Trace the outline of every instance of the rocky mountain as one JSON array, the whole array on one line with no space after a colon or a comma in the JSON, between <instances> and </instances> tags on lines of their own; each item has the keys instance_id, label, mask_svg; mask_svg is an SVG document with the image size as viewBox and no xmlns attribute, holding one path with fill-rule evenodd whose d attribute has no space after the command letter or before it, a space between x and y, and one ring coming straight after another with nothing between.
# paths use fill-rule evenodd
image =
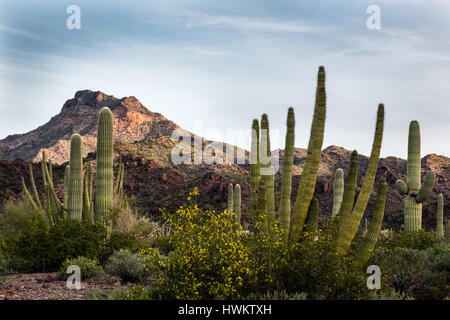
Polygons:
<instances>
[{"instance_id":1,"label":"rocky mountain","mask_svg":"<svg viewBox=\"0 0 450 320\"><path fill-rule=\"evenodd\" d=\"M118 99L98 91L83 90L76 92L75 96L64 104L60 113L50 119L50 121L34 130L25 134L11 135L0 141L0 158L8 160L14 160L18 158L28 161L40 161L42 151L46 152L47 157L55 163L61 164L69 160L70 140L73 133L79 133L83 138L83 150L84 156L96 150L97 119L101 109L106 106L112 110L114 117L114 132L115 140L119 142L132 142L162 135L170 135L174 129L180 129L177 125L160 114L151 112L146 108L133 96Z\"/></svg>"},{"instance_id":2,"label":"rocky mountain","mask_svg":"<svg viewBox=\"0 0 450 320\"><path fill-rule=\"evenodd\" d=\"M26 161L34 160L33 169L37 184L41 187L40 151L45 149L55 163L62 164L68 160L70 136L77 132L83 136L85 161L91 162L95 170L96 125L98 113L102 107L109 106L114 113L115 145L116 156L121 155L125 165L125 176L124 187L125 191L141 214L160 216L160 208L175 210L185 201L188 191L197 186L200 192L199 202L203 207L218 210L225 209L227 194L227 187L230 182L241 184L244 221L250 221L249 208L250 199L249 164L189 164L174 165L171 160L171 153L176 143L171 137L172 131L181 128L158 113L153 113L148 110L134 97L118 99L100 92L78 91L74 98L65 103L60 114L54 117L46 124L26 134L10 136L0 142L0 163L0 204L9 199L17 200L21 191L20 177L24 176L28 184ZM383 176L387 180L388 188L384 227L399 229L403 221L403 197L395 190L395 181L400 178L405 179L406 171L406 160L394 157L381 158L376 178L376 185ZM340 167L347 173L351 151L335 146L331 146L323 150L315 193L319 199L322 216L329 215L332 207L334 172ZM446 219L450 219L450 158L432 154L422 158L422 171L423 175L429 170L435 170L437 177L433 194L424 206L423 224L429 228L434 228L436 219L436 195L443 192L445 204L444 214ZM306 155L305 149L295 149L294 157L292 202L294 201ZM64 165L55 165L54 172L57 192L62 198ZM368 158L360 154L358 183L361 187L368 163ZM365 216L370 217L374 204L376 194L374 190ZM282 167L275 176L276 192L280 191ZM277 150L279 155L279 163L282 164L284 154L283 150ZM221 150L212 150L212 153L222 157ZM203 148L210 142L204 141Z\"/></svg>"}]
</instances>

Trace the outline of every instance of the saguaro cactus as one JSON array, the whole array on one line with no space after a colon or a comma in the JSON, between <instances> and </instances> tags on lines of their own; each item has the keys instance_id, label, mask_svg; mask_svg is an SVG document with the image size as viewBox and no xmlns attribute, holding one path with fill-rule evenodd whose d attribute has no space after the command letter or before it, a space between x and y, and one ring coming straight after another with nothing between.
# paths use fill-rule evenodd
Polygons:
<instances>
[{"instance_id":1,"label":"saguaro cactus","mask_svg":"<svg viewBox=\"0 0 450 320\"><path fill-rule=\"evenodd\" d=\"M316 183L318 170L321 154L321 150L323 142L326 111L325 71L324 66L319 67L317 84L316 99L313 119L311 128L310 137L307 150L307 155L294 206L292 214L289 242L294 243L298 241L305 222L313 195Z\"/></svg>"},{"instance_id":2,"label":"saguaro cactus","mask_svg":"<svg viewBox=\"0 0 450 320\"><path fill-rule=\"evenodd\" d=\"M234 208L234 204L233 185L231 182L228 186L228 192L227 207L227 211L230 213L232 213Z\"/></svg>"},{"instance_id":3,"label":"saguaro cactus","mask_svg":"<svg viewBox=\"0 0 450 320\"><path fill-rule=\"evenodd\" d=\"M362 187L358 196L357 200L351 213L347 212L342 212L343 221L342 221L338 239L338 252L345 253L348 249L355 235L368 202L375 178L376 172L378 165L383 134L384 118L384 105L380 104L378 108L375 134L368 166Z\"/></svg>"},{"instance_id":4,"label":"saguaro cactus","mask_svg":"<svg viewBox=\"0 0 450 320\"><path fill-rule=\"evenodd\" d=\"M295 122L294 111L292 107L288 108L287 125L287 129L285 145L285 151L283 163L282 176L282 180L280 200L280 207L279 212L280 226L283 231L284 240L287 245L289 234L291 210L291 201L292 179L292 174L293 158L295 138Z\"/></svg>"},{"instance_id":5,"label":"saguaro cactus","mask_svg":"<svg viewBox=\"0 0 450 320\"><path fill-rule=\"evenodd\" d=\"M65 169L64 180L64 188L63 205L64 209L63 210L63 216L66 217L67 217L68 200L69 194L69 183L70 169L70 165L66 165Z\"/></svg>"},{"instance_id":6,"label":"saguaro cactus","mask_svg":"<svg viewBox=\"0 0 450 320\"><path fill-rule=\"evenodd\" d=\"M68 208L68 221L80 221L82 218L83 196L83 180L82 171L83 167L82 148L82 137L78 134L74 134L71 139L70 160L69 188L68 201L67 210Z\"/></svg>"},{"instance_id":7,"label":"saguaro cactus","mask_svg":"<svg viewBox=\"0 0 450 320\"><path fill-rule=\"evenodd\" d=\"M336 170L334 184L333 196L333 200L332 217L336 216L339 212L343 198L344 188L344 174L343 170L340 168Z\"/></svg>"},{"instance_id":8,"label":"saguaro cactus","mask_svg":"<svg viewBox=\"0 0 450 320\"><path fill-rule=\"evenodd\" d=\"M362 265L368 261L377 241L381 229L382 221L384 216L386 197L386 192L387 186L386 182L383 178L379 184L377 197L373 215L369 224L367 228L367 232L364 238L357 251L356 256L356 263Z\"/></svg>"},{"instance_id":9,"label":"saguaro cactus","mask_svg":"<svg viewBox=\"0 0 450 320\"><path fill-rule=\"evenodd\" d=\"M95 222L98 223L105 224L104 220L113 206L113 116L111 110L105 106L101 111L98 120L97 143L97 166L96 185L95 218Z\"/></svg>"},{"instance_id":10,"label":"saguaro cactus","mask_svg":"<svg viewBox=\"0 0 450 320\"><path fill-rule=\"evenodd\" d=\"M237 224L239 225L241 221L241 188L239 184L236 184L236 185L234 189L233 211L235 215L236 223Z\"/></svg>"},{"instance_id":11,"label":"saguaro cactus","mask_svg":"<svg viewBox=\"0 0 450 320\"><path fill-rule=\"evenodd\" d=\"M251 149L250 158L250 165L251 187L251 211L253 222L257 221L258 212L257 214L258 208L258 202L257 195L258 183L260 179L260 160L259 147L260 143L259 141L260 137L259 130L259 123L257 119L253 119L252 130Z\"/></svg>"},{"instance_id":12,"label":"saguaro cactus","mask_svg":"<svg viewBox=\"0 0 450 320\"><path fill-rule=\"evenodd\" d=\"M261 121L261 138L260 149L261 153L260 157L261 161L261 176L265 183L266 193L266 206L267 222L270 227L275 220L275 212L274 179L274 175L273 168L271 162L271 151L270 146L269 125L268 118L267 114L263 114Z\"/></svg>"},{"instance_id":13,"label":"saguaro cactus","mask_svg":"<svg viewBox=\"0 0 450 320\"><path fill-rule=\"evenodd\" d=\"M421 142L419 122L415 121L411 121L409 128L408 143L407 174L407 182L405 183L401 180L397 180L397 188L400 193L406 196L404 212L405 216L405 232L412 232L420 230L422 225L422 203L428 198L432 191L435 180L435 173L432 171L427 172L424 182L421 186L421 159L420 154Z\"/></svg>"},{"instance_id":14,"label":"saguaro cactus","mask_svg":"<svg viewBox=\"0 0 450 320\"><path fill-rule=\"evenodd\" d=\"M444 204L443 199L443 195L441 194L439 194L437 204L437 219L436 232L437 238L440 242L441 241L444 239L444 231L443 214Z\"/></svg>"}]
</instances>

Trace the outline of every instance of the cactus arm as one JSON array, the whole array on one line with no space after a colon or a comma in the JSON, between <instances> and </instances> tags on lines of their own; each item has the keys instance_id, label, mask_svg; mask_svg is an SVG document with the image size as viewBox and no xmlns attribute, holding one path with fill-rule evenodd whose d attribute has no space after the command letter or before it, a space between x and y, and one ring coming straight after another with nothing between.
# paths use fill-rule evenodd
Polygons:
<instances>
[{"instance_id":1,"label":"cactus arm","mask_svg":"<svg viewBox=\"0 0 450 320\"><path fill-rule=\"evenodd\" d=\"M283 163L282 176L282 183L281 188L279 216L280 221L280 225L283 230L283 234L285 243L287 244L289 235L291 208L292 177L292 170L294 153L295 135L295 122L294 111L291 106L288 111L287 122L287 129L285 145L285 151Z\"/></svg>"},{"instance_id":2,"label":"cactus arm","mask_svg":"<svg viewBox=\"0 0 450 320\"><path fill-rule=\"evenodd\" d=\"M257 119L254 119L252 125L252 132L251 130L252 138L251 142L250 165L251 187L251 211L253 223L255 223L257 218L258 204L257 194L258 182L260 178L259 163L259 123Z\"/></svg>"},{"instance_id":3,"label":"cactus arm","mask_svg":"<svg viewBox=\"0 0 450 320\"><path fill-rule=\"evenodd\" d=\"M384 215L386 199L386 192L387 186L386 182L383 178L380 182L374 210L372 218L369 224L367 229L367 233L364 239L357 250L356 257L356 263L361 266L365 264L369 259L372 252L375 246L380 232Z\"/></svg>"},{"instance_id":4,"label":"cactus arm","mask_svg":"<svg viewBox=\"0 0 450 320\"><path fill-rule=\"evenodd\" d=\"M310 206L307 219L305 223L305 231L310 232L312 232L317 231L318 225L319 207L319 203L317 198L313 197Z\"/></svg>"},{"instance_id":5,"label":"cactus arm","mask_svg":"<svg viewBox=\"0 0 450 320\"><path fill-rule=\"evenodd\" d=\"M234 205L233 184L231 183L229 183L228 188L228 192L227 207L227 211L231 214L233 211Z\"/></svg>"},{"instance_id":6,"label":"cactus arm","mask_svg":"<svg viewBox=\"0 0 450 320\"><path fill-rule=\"evenodd\" d=\"M46 184L43 186L46 188L48 205L51 211L52 211L52 206L53 204L55 210L59 213L60 213L62 209L62 205L60 201L55 192L54 187L53 180L51 179L49 171L45 162L44 161L43 166L44 173ZM45 160L45 156L43 159Z\"/></svg>"},{"instance_id":7,"label":"cactus arm","mask_svg":"<svg viewBox=\"0 0 450 320\"><path fill-rule=\"evenodd\" d=\"M437 240L441 242L444 238L445 233L444 229L443 218L443 208L444 210L443 195L441 194L440 193L438 197L437 208L437 217L436 232Z\"/></svg>"},{"instance_id":8,"label":"cactus arm","mask_svg":"<svg viewBox=\"0 0 450 320\"><path fill-rule=\"evenodd\" d=\"M336 170L334 184L333 196L333 200L332 217L336 216L339 212L342 203L344 190L344 175L343 170L340 168Z\"/></svg>"},{"instance_id":9,"label":"cactus arm","mask_svg":"<svg viewBox=\"0 0 450 320\"><path fill-rule=\"evenodd\" d=\"M97 145L97 167L96 184L95 219L96 223L104 224L105 223L104 219L112 208L113 206L113 127L113 116L111 110L105 106L100 113L98 122Z\"/></svg>"},{"instance_id":10,"label":"cactus arm","mask_svg":"<svg viewBox=\"0 0 450 320\"><path fill-rule=\"evenodd\" d=\"M263 153L261 159L264 159L264 163L261 164L262 169L261 170L262 178L265 182L265 186L267 194L266 199L267 204L266 205L267 220L269 226L275 221L275 208L274 185L274 177L273 168L271 162L271 149L270 145L269 124L268 118L267 114L263 114L261 121L261 153Z\"/></svg>"},{"instance_id":11,"label":"cactus arm","mask_svg":"<svg viewBox=\"0 0 450 320\"><path fill-rule=\"evenodd\" d=\"M343 198L338 215L339 219L340 219L339 224L342 224L345 219L349 216L353 207L355 200L356 190L357 186L358 170L358 154L356 150L353 150L351 156L349 169L347 177L347 181L345 185L344 190Z\"/></svg>"},{"instance_id":12,"label":"cactus arm","mask_svg":"<svg viewBox=\"0 0 450 320\"><path fill-rule=\"evenodd\" d=\"M311 150L308 149L307 160L311 157L309 168L303 172L292 214L291 227L289 238L290 238L289 243L295 243L299 240L309 209L310 203L312 199L317 179L318 168L319 166L324 135L324 131L326 112L325 72L323 67L319 67L318 84L316 99L316 103L311 131L310 141L312 145Z\"/></svg>"},{"instance_id":13,"label":"cactus arm","mask_svg":"<svg viewBox=\"0 0 450 320\"><path fill-rule=\"evenodd\" d=\"M83 167L82 150L82 137L78 134L74 134L71 139L70 160L69 188L68 203L68 221L81 221L82 217L83 197L83 182L82 171Z\"/></svg>"},{"instance_id":14,"label":"cactus arm","mask_svg":"<svg viewBox=\"0 0 450 320\"><path fill-rule=\"evenodd\" d=\"M421 160L420 156L421 144L421 140L419 123L416 121L411 121L409 128L408 143L407 173L407 182L408 188L410 192L418 192L420 188L421 184Z\"/></svg>"},{"instance_id":15,"label":"cactus arm","mask_svg":"<svg viewBox=\"0 0 450 320\"><path fill-rule=\"evenodd\" d=\"M32 165L30 162L29 167L29 173L32 189L37 206L42 210L43 208L36 186L33 173Z\"/></svg>"},{"instance_id":16,"label":"cactus arm","mask_svg":"<svg viewBox=\"0 0 450 320\"><path fill-rule=\"evenodd\" d=\"M258 181L258 189L257 193L258 199L258 223L263 224L256 228L263 232L268 232L269 228L268 222L266 218L267 212L266 203L267 205L266 196L266 192L265 181L262 179Z\"/></svg>"},{"instance_id":17,"label":"cactus arm","mask_svg":"<svg viewBox=\"0 0 450 320\"><path fill-rule=\"evenodd\" d=\"M82 214L82 218L87 221L92 222L91 211L91 207L90 209L91 202L89 196L89 189L88 176L87 169L84 177L83 190L83 203Z\"/></svg>"},{"instance_id":18,"label":"cactus arm","mask_svg":"<svg viewBox=\"0 0 450 320\"><path fill-rule=\"evenodd\" d=\"M234 191L233 210L233 211L235 215L235 221L237 225L240 225L241 219L241 188L239 184L238 183L235 187Z\"/></svg>"},{"instance_id":19,"label":"cactus arm","mask_svg":"<svg viewBox=\"0 0 450 320\"><path fill-rule=\"evenodd\" d=\"M427 200L433 190L434 185L435 181L436 175L434 171L428 171L426 175L423 183L415 199L417 203L422 203Z\"/></svg>"},{"instance_id":20,"label":"cactus arm","mask_svg":"<svg viewBox=\"0 0 450 320\"><path fill-rule=\"evenodd\" d=\"M21 180L24 193L27 199L28 199L34 210L39 210L39 208L31 195L31 194L26 186L25 182L23 177L21 177Z\"/></svg>"},{"instance_id":21,"label":"cactus arm","mask_svg":"<svg viewBox=\"0 0 450 320\"><path fill-rule=\"evenodd\" d=\"M401 180L397 180L396 185L397 189L400 193L400 194L404 195L408 194L409 190L408 189L408 185L404 182Z\"/></svg>"},{"instance_id":22,"label":"cactus arm","mask_svg":"<svg viewBox=\"0 0 450 320\"><path fill-rule=\"evenodd\" d=\"M344 218L344 220L341 226L341 231L338 238L338 252L346 253L356 233L362 217L367 205L373 185L379 161L380 152L383 133L384 115L384 106L380 103L377 114L377 121L374 139L370 158L363 185L362 186L353 210L350 216Z\"/></svg>"}]
</instances>

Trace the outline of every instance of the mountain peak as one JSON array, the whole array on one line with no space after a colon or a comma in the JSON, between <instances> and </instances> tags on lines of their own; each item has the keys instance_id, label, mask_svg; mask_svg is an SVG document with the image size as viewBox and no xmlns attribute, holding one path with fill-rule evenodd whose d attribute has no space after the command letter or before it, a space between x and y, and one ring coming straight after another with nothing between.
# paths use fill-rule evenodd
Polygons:
<instances>
[{"instance_id":1,"label":"mountain peak","mask_svg":"<svg viewBox=\"0 0 450 320\"><path fill-rule=\"evenodd\" d=\"M106 94L100 91L81 90L76 92L73 98L66 101L63 106L60 113L50 119L50 121L34 130L24 134L12 135L0 141L0 158L11 160L19 158L28 161L40 161L42 151L46 152L47 157L55 163L61 164L69 160L70 141L72 134L79 133L83 139L83 156L96 150L97 123L98 115L103 107L111 108L114 118L114 137L116 142L132 142L163 135L170 136L175 129L179 128L176 124L168 120L159 113L150 112L135 96L130 96L119 99L111 95Z\"/></svg>"}]
</instances>

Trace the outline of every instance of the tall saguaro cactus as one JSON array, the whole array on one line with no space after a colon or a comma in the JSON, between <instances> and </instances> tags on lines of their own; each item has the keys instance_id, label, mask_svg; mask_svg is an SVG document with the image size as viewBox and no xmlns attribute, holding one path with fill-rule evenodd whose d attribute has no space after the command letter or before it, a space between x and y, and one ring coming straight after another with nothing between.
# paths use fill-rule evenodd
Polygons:
<instances>
[{"instance_id":1,"label":"tall saguaro cactus","mask_svg":"<svg viewBox=\"0 0 450 320\"><path fill-rule=\"evenodd\" d=\"M287 244L289 235L291 208L292 173L293 159L295 136L295 122L294 111L292 107L288 108L287 125L287 129L285 145L285 151L283 163L282 176L282 180L280 200L279 216L281 229L283 230L283 234L285 243Z\"/></svg>"},{"instance_id":2,"label":"tall saguaro cactus","mask_svg":"<svg viewBox=\"0 0 450 320\"><path fill-rule=\"evenodd\" d=\"M336 216L339 212L343 198L344 188L344 174L342 169L340 168L336 169L334 184L333 196L333 200L332 217Z\"/></svg>"},{"instance_id":3,"label":"tall saguaro cactus","mask_svg":"<svg viewBox=\"0 0 450 320\"><path fill-rule=\"evenodd\" d=\"M324 135L324 131L326 112L325 70L323 66L321 66L318 73L316 97L315 107L307 151L307 155L294 206L291 218L291 224L289 238L289 243L294 243L298 241L300 237L306 220L313 195L316 183Z\"/></svg>"},{"instance_id":4,"label":"tall saguaro cactus","mask_svg":"<svg viewBox=\"0 0 450 320\"><path fill-rule=\"evenodd\" d=\"M254 119L252 125L252 131L250 161L250 165L251 187L251 210L252 218L254 222L257 220L258 214L258 203L257 194L258 184L260 177L260 160L259 147L260 143L259 141L260 137L259 128L259 123L257 119Z\"/></svg>"},{"instance_id":5,"label":"tall saguaro cactus","mask_svg":"<svg viewBox=\"0 0 450 320\"><path fill-rule=\"evenodd\" d=\"M101 111L98 120L97 143L97 166L96 185L95 218L95 222L103 224L106 222L104 220L113 206L113 127L113 116L111 110L105 106Z\"/></svg>"},{"instance_id":6,"label":"tall saguaro cactus","mask_svg":"<svg viewBox=\"0 0 450 320\"><path fill-rule=\"evenodd\" d=\"M82 174L83 168L82 145L82 137L78 134L74 134L71 139L70 160L69 188L67 210L68 208L68 221L80 221L82 218L83 196L83 178Z\"/></svg>"},{"instance_id":7,"label":"tall saguaro cactus","mask_svg":"<svg viewBox=\"0 0 450 320\"><path fill-rule=\"evenodd\" d=\"M234 208L234 199L233 184L231 183L229 183L228 188L227 209L227 211L230 213L232 213Z\"/></svg>"},{"instance_id":8,"label":"tall saguaro cactus","mask_svg":"<svg viewBox=\"0 0 450 320\"><path fill-rule=\"evenodd\" d=\"M275 206L274 183L274 174L271 159L270 139L269 132L269 125L268 118L267 114L263 114L261 121L261 138L260 149L261 153L260 157L261 161L261 171L262 179L265 183L266 193L266 205L267 223L269 227L275 220Z\"/></svg>"},{"instance_id":9,"label":"tall saguaro cactus","mask_svg":"<svg viewBox=\"0 0 450 320\"><path fill-rule=\"evenodd\" d=\"M432 171L427 172L424 182L421 186L421 159L420 154L421 144L420 129L418 121L411 121L409 128L408 143L407 174L407 181L406 183L401 180L397 180L397 189L401 194L406 196L404 209L405 219L405 232L412 232L420 230L422 226L422 204L430 195L434 186L435 178L435 173Z\"/></svg>"},{"instance_id":10,"label":"tall saguaro cactus","mask_svg":"<svg viewBox=\"0 0 450 320\"><path fill-rule=\"evenodd\" d=\"M380 104L378 108L375 134L368 166L364 180L364 181L354 207L347 212L342 212L343 221L342 221L337 243L338 252L342 253L346 253L356 233L362 217L366 208L374 182L379 160L383 134L384 120L384 105Z\"/></svg>"},{"instance_id":11,"label":"tall saguaro cactus","mask_svg":"<svg viewBox=\"0 0 450 320\"><path fill-rule=\"evenodd\" d=\"M441 194L439 194L437 204L437 219L436 232L437 238L440 242L441 241L444 239L444 233L443 214L444 204L443 199L443 195Z\"/></svg>"},{"instance_id":12,"label":"tall saguaro cactus","mask_svg":"<svg viewBox=\"0 0 450 320\"><path fill-rule=\"evenodd\" d=\"M234 195L233 206L233 211L235 215L236 223L237 224L239 225L241 221L241 188L239 184L236 184L235 189L234 187L234 192L233 197Z\"/></svg>"}]
</instances>

